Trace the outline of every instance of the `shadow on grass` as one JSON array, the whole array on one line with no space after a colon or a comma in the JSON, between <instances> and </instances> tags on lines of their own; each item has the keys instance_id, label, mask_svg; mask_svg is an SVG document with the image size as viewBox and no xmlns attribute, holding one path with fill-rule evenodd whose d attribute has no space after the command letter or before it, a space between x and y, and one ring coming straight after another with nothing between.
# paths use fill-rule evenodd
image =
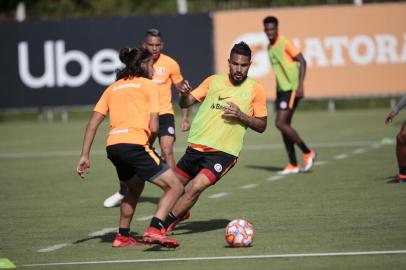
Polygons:
<instances>
[{"instance_id":1,"label":"shadow on grass","mask_svg":"<svg viewBox=\"0 0 406 270\"><path fill-rule=\"evenodd\" d=\"M275 172L280 171L284 169L283 167L269 166L252 165L246 165L247 168L255 169L259 169L269 171Z\"/></svg>"},{"instance_id":2,"label":"shadow on grass","mask_svg":"<svg viewBox=\"0 0 406 270\"><path fill-rule=\"evenodd\" d=\"M213 220L188 221L182 222L177 225L175 229L172 233L172 235L183 235L188 234L205 232L215 230L222 229L231 221L228 219L211 219ZM170 234L169 232L168 235Z\"/></svg>"},{"instance_id":3,"label":"shadow on grass","mask_svg":"<svg viewBox=\"0 0 406 270\"><path fill-rule=\"evenodd\" d=\"M188 222L188 221L181 223L176 227L174 232L168 234L168 236L173 235L183 235L188 234L205 232L215 230L222 229L231 221L228 219L214 219L210 220L198 221L194 221ZM102 235L87 237L76 241L72 243L74 245L83 243L92 240L98 240L102 243L107 243L111 244L114 240L116 236L116 232L109 232ZM153 251L168 250L168 248L161 247L158 245L154 245L149 248L145 251ZM142 242L142 235L135 232L131 232L131 236L132 236L138 241Z\"/></svg>"}]
</instances>

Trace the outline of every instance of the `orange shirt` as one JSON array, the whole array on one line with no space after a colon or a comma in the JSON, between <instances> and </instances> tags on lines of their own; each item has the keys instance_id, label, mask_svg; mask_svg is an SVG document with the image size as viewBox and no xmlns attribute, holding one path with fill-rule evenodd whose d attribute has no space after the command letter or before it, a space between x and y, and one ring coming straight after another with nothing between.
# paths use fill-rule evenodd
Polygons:
<instances>
[{"instance_id":1,"label":"orange shirt","mask_svg":"<svg viewBox=\"0 0 406 270\"><path fill-rule=\"evenodd\" d=\"M172 91L171 89L172 83L176 84L182 81L183 79L178 63L170 57L161 53L159 59L153 64L154 72L153 81L158 84L159 88L160 98L160 105L159 114L175 114L172 106Z\"/></svg>"},{"instance_id":2,"label":"orange shirt","mask_svg":"<svg viewBox=\"0 0 406 270\"><path fill-rule=\"evenodd\" d=\"M121 143L125 143L145 145L148 143L148 139L151 133L149 129L150 113L155 112L159 112L159 94L157 85L151 80L141 77L136 77L126 80L123 79L119 80L109 86L104 92L102 96L93 110L104 115L110 114L110 130L107 141L107 146Z\"/></svg>"}]
</instances>

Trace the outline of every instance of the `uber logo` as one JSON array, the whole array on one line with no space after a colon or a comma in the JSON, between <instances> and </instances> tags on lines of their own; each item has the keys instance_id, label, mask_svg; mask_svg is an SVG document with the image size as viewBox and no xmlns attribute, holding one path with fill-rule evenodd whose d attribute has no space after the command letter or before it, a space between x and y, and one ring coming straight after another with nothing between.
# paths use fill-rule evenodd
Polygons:
<instances>
[{"instance_id":1,"label":"uber logo","mask_svg":"<svg viewBox=\"0 0 406 270\"><path fill-rule=\"evenodd\" d=\"M96 52L92 58L88 57L83 51L75 50L65 51L65 43L63 40L51 41L49 40L44 42L44 71L41 76L35 77L30 73L29 52L29 44L25 41L18 43L18 66L20 78L25 85L30 88L57 87L80 87L89 80L90 76L98 83L102 85L108 85L115 81L115 70L122 65L118 56L118 52L112 49L103 49ZM80 72L76 75L72 75L67 72L66 68L69 62L76 62L80 67Z\"/></svg>"}]
</instances>

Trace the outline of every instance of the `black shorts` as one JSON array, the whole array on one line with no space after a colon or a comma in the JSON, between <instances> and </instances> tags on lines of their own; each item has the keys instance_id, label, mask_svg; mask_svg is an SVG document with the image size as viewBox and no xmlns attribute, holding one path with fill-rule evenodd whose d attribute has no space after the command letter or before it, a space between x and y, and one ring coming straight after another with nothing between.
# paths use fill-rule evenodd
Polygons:
<instances>
[{"instance_id":1,"label":"black shorts","mask_svg":"<svg viewBox=\"0 0 406 270\"><path fill-rule=\"evenodd\" d=\"M117 173L120 181L127 181L136 176L145 181L153 181L157 177L169 169L169 167L166 162L162 160L160 156L152 149L147 146L134 144L114 144L116 145L111 145L106 148L108 158L109 158L116 168Z\"/></svg>"},{"instance_id":2,"label":"black shorts","mask_svg":"<svg viewBox=\"0 0 406 270\"><path fill-rule=\"evenodd\" d=\"M276 110L290 110L294 111L297 107L300 100L301 99L296 97L296 92L294 91L277 91L277 95L276 97L275 104Z\"/></svg>"},{"instance_id":3,"label":"black shorts","mask_svg":"<svg viewBox=\"0 0 406 270\"><path fill-rule=\"evenodd\" d=\"M178 162L176 168L176 173L184 177L189 180L193 178L200 172L204 173L209 179L212 184L214 184L228 172L236 163L238 158L234 156L224 152L219 151L217 152L201 152L194 149L190 147L187 147L186 152Z\"/></svg>"},{"instance_id":4,"label":"black shorts","mask_svg":"<svg viewBox=\"0 0 406 270\"><path fill-rule=\"evenodd\" d=\"M158 137L167 136L171 136L175 138L176 138L175 133L175 122L174 115L172 114L164 114L159 116L159 126Z\"/></svg>"}]
</instances>

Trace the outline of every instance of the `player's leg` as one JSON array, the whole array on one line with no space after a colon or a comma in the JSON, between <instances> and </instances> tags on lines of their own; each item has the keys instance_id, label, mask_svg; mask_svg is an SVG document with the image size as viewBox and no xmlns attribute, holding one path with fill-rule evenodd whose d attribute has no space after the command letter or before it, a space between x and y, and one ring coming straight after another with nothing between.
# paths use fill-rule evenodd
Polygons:
<instances>
[{"instance_id":1,"label":"player's leg","mask_svg":"<svg viewBox=\"0 0 406 270\"><path fill-rule=\"evenodd\" d=\"M164 114L159 116L159 129L158 134L161 153L162 158L167 162L169 166L173 169L175 168L175 161L173 151L174 143L176 139L175 134L175 120L173 114Z\"/></svg>"},{"instance_id":2,"label":"player's leg","mask_svg":"<svg viewBox=\"0 0 406 270\"><path fill-rule=\"evenodd\" d=\"M290 110L278 109L276 114L275 125L281 132L286 151L289 159L289 163L283 170L278 172L278 174L283 175L295 173L299 173L300 170L298 164L297 160L294 146L295 142L293 139L297 140L298 136L296 132L290 125L291 120L292 116L292 111Z\"/></svg>"},{"instance_id":3,"label":"player's leg","mask_svg":"<svg viewBox=\"0 0 406 270\"><path fill-rule=\"evenodd\" d=\"M396 152L399 169L399 174L397 178L398 182L405 182L406 184L406 121L405 121L402 126L396 138Z\"/></svg>"},{"instance_id":4,"label":"player's leg","mask_svg":"<svg viewBox=\"0 0 406 270\"><path fill-rule=\"evenodd\" d=\"M135 175L133 178L125 182L120 182L128 187L128 191L124 197L121 204L120 209L119 229L115 239L112 244L113 247L125 247L138 246L144 244L137 241L132 237L130 235L130 225L135 212L136 206L138 202L140 196L144 188L145 182L140 179Z\"/></svg>"},{"instance_id":5,"label":"player's leg","mask_svg":"<svg viewBox=\"0 0 406 270\"><path fill-rule=\"evenodd\" d=\"M231 168L237 163L237 157L220 151L216 152L201 152L188 147L184 156L179 161L176 168L176 172L181 181L186 185L188 182L187 189L183 195L179 198L174 207L165 221L167 232L171 232L179 222L188 218L190 214L190 210L197 201L202 192L210 186L215 184L219 180L228 173Z\"/></svg>"},{"instance_id":6,"label":"player's leg","mask_svg":"<svg viewBox=\"0 0 406 270\"><path fill-rule=\"evenodd\" d=\"M175 139L173 136L169 136L165 135L166 136L162 136L159 138L159 142L161 151L161 155L163 159L167 162L169 166L173 169L175 168L175 161L173 151L174 143Z\"/></svg>"},{"instance_id":7,"label":"player's leg","mask_svg":"<svg viewBox=\"0 0 406 270\"><path fill-rule=\"evenodd\" d=\"M145 243L150 244L159 244L166 247L171 248L175 248L180 245L178 240L170 238L167 238L165 234L165 219L176 202L181 195L183 191L183 185L176 176L174 172L170 168L163 173L159 176L155 178L150 180L154 184L160 187L164 192L160 199L158 203L153 217L148 228L144 233L143 237Z\"/></svg>"},{"instance_id":8,"label":"player's leg","mask_svg":"<svg viewBox=\"0 0 406 270\"><path fill-rule=\"evenodd\" d=\"M125 185L128 187L128 191L125 196L121 205L118 234L112 244L113 247L128 247L141 245L134 238L130 236L130 226L132 218L133 217L138 200L144 188L144 182L136 175L134 170L126 163L122 163L123 157L127 158L126 154L129 150L129 146L124 144L118 144L118 145L107 146L107 151L108 157L115 166L121 185Z\"/></svg>"}]
</instances>

